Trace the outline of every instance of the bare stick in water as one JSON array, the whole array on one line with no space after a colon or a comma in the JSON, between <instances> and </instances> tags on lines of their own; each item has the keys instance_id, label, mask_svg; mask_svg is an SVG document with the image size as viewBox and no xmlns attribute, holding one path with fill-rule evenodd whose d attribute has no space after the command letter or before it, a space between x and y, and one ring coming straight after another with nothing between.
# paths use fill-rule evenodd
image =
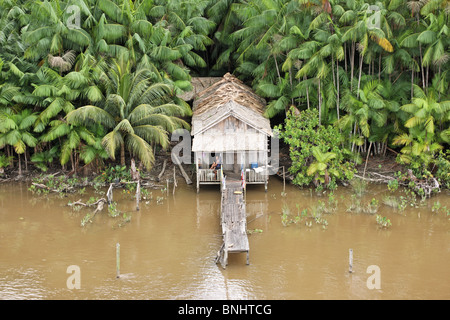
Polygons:
<instances>
[{"instance_id":1,"label":"bare stick in water","mask_svg":"<svg viewBox=\"0 0 450 320\"><path fill-rule=\"evenodd\" d=\"M141 193L140 188L140 182L138 179L136 190L136 210L139 211L139 205Z\"/></svg>"},{"instance_id":2,"label":"bare stick in water","mask_svg":"<svg viewBox=\"0 0 450 320\"><path fill-rule=\"evenodd\" d=\"M349 249L349 273L352 273L353 272L352 268L353 264L353 250L351 249Z\"/></svg>"},{"instance_id":3,"label":"bare stick in water","mask_svg":"<svg viewBox=\"0 0 450 320\"><path fill-rule=\"evenodd\" d=\"M119 278L120 276L120 245L118 242L116 245L116 278Z\"/></svg>"}]
</instances>

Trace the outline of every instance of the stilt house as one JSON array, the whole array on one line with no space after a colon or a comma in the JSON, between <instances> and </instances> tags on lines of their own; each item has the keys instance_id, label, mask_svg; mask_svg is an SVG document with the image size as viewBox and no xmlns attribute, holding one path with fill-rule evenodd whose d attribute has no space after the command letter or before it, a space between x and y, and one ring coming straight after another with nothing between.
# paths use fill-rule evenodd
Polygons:
<instances>
[{"instance_id":1,"label":"stilt house","mask_svg":"<svg viewBox=\"0 0 450 320\"><path fill-rule=\"evenodd\" d=\"M197 171L197 193L202 184L220 184L224 178L242 179L248 184L264 184L267 191L268 175L268 164L269 140L272 135L269 119L263 116L264 109L266 104L264 100L254 93L252 89L231 74L227 73L219 80L195 94L193 105L193 112L191 134L193 136L192 145ZM221 164L221 170L211 169L212 162L216 161L217 156Z\"/></svg>"}]
</instances>

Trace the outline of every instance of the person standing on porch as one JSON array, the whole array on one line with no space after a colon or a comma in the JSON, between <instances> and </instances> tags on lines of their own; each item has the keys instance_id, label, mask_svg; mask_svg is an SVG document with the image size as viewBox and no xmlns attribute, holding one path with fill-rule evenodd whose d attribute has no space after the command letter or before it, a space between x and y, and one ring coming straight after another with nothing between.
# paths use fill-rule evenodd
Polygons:
<instances>
[{"instance_id":1,"label":"person standing on porch","mask_svg":"<svg viewBox=\"0 0 450 320\"><path fill-rule=\"evenodd\" d=\"M214 169L215 178L217 181L217 170L220 170L221 168L221 164L220 157L218 156L216 156L216 160L213 163L210 169Z\"/></svg>"}]
</instances>

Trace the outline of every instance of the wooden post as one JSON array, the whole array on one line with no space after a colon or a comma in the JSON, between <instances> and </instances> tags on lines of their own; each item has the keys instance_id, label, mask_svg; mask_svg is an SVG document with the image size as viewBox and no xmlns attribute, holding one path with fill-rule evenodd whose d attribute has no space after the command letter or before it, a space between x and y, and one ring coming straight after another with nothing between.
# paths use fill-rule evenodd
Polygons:
<instances>
[{"instance_id":1,"label":"wooden post","mask_svg":"<svg viewBox=\"0 0 450 320\"><path fill-rule=\"evenodd\" d=\"M173 163L177 164L180 169L181 172L186 181L187 185L192 184L192 182L188 176L183 168L179 159L175 154L172 154L172 160L175 160L175 162Z\"/></svg>"},{"instance_id":2,"label":"wooden post","mask_svg":"<svg viewBox=\"0 0 450 320\"><path fill-rule=\"evenodd\" d=\"M349 249L349 273L352 273L353 272L352 268L353 264L353 250L351 249Z\"/></svg>"},{"instance_id":3,"label":"wooden post","mask_svg":"<svg viewBox=\"0 0 450 320\"><path fill-rule=\"evenodd\" d=\"M120 245L118 242L116 245L116 278L119 278L120 276Z\"/></svg>"},{"instance_id":4,"label":"wooden post","mask_svg":"<svg viewBox=\"0 0 450 320\"><path fill-rule=\"evenodd\" d=\"M159 182L165 170L166 165L167 161L167 159L165 159L163 165L163 167L159 175L158 176L158 180Z\"/></svg>"},{"instance_id":5,"label":"wooden post","mask_svg":"<svg viewBox=\"0 0 450 320\"><path fill-rule=\"evenodd\" d=\"M285 192L285 166L283 166L283 192Z\"/></svg>"},{"instance_id":6,"label":"wooden post","mask_svg":"<svg viewBox=\"0 0 450 320\"><path fill-rule=\"evenodd\" d=\"M173 167L174 171L173 169L174 172L173 173L174 182L173 189L173 195L175 195L175 188L177 187L176 174L176 169L177 168Z\"/></svg>"},{"instance_id":7,"label":"wooden post","mask_svg":"<svg viewBox=\"0 0 450 320\"><path fill-rule=\"evenodd\" d=\"M166 186L167 192L167 196L169 196L169 179L166 179Z\"/></svg>"},{"instance_id":8,"label":"wooden post","mask_svg":"<svg viewBox=\"0 0 450 320\"><path fill-rule=\"evenodd\" d=\"M138 180L136 190L136 210L139 211L139 204L141 192L140 189L140 180Z\"/></svg>"},{"instance_id":9,"label":"wooden post","mask_svg":"<svg viewBox=\"0 0 450 320\"><path fill-rule=\"evenodd\" d=\"M196 172L196 181L197 189L197 193L199 193L199 184L200 180L199 182L200 177L199 172L199 167L200 169L199 165L197 152L195 152L195 156Z\"/></svg>"},{"instance_id":10,"label":"wooden post","mask_svg":"<svg viewBox=\"0 0 450 320\"><path fill-rule=\"evenodd\" d=\"M108 204L111 204L113 200L113 195L112 191L113 189L113 184L111 183L106 195L107 195Z\"/></svg>"}]
</instances>

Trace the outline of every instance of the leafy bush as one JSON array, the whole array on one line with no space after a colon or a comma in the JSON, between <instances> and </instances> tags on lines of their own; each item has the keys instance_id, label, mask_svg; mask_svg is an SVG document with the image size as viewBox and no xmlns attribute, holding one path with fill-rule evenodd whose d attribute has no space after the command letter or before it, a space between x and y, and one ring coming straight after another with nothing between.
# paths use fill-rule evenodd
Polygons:
<instances>
[{"instance_id":1,"label":"leafy bush","mask_svg":"<svg viewBox=\"0 0 450 320\"><path fill-rule=\"evenodd\" d=\"M327 126L319 125L318 112L315 108L302 111L300 115L295 115L292 108L288 113L284 125L280 125L276 127L280 132L280 136L289 146L290 156L292 164L289 170L295 177L293 183L299 186L306 186L313 183L318 187L326 187L330 189L336 188L338 180L351 180L355 171L354 164L348 161L351 157L351 152L342 146L344 140L343 136L336 127L329 125Z\"/></svg>"},{"instance_id":2,"label":"leafy bush","mask_svg":"<svg viewBox=\"0 0 450 320\"><path fill-rule=\"evenodd\" d=\"M435 175L436 179L440 182L441 187L446 187L444 188L450 189L450 151L448 148L445 153L441 151L434 162L437 168L437 172L436 170Z\"/></svg>"},{"instance_id":3,"label":"leafy bush","mask_svg":"<svg viewBox=\"0 0 450 320\"><path fill-rule=\"evenodd\" d=\"M377 214L376 217L376 221L380 228L388 228L393 225L392 224L391 221L387 217L383 216Z\"/></svg>"},{"instance_id":4,"label":"leafy bush","mask_svg":"<svg viewBox=\"0 0 450 320\"><path fill-rule=\"evenodd\" d=\"M4 173L4 168L9 165L10 165L13 160L13 158L14 157L10 156L9 157L3 154L1 155L0 156L0 174Z\"/></svg>"},{"instance_id":5,"label":"leafy bush","mask_svg":"<svg viewBox=\"0 0 450 320\"><path fill-rule=\"evenodd\" d=\"M100 175L95 178L95 182L104 183L108 183L124 181L130 181L131 179L131 175L129 169L128 171L126 166L115 165L117 166L107 168L103 171L100 174Z\"/></svg>"},{"instance_id":6,"label":"leafy bush","mask_svg":"<svg viewBox=\"0 0 450 320\"><path fill-rule=\"evenodd\" d=\"M54 159L58 157L58 148L59 147L55 146L48 150L44 151L35 153L31 158L31 160L37 168L38 168L45 173L48 169L48 165L52 163Z\"/></svg>"}]
</instances>

